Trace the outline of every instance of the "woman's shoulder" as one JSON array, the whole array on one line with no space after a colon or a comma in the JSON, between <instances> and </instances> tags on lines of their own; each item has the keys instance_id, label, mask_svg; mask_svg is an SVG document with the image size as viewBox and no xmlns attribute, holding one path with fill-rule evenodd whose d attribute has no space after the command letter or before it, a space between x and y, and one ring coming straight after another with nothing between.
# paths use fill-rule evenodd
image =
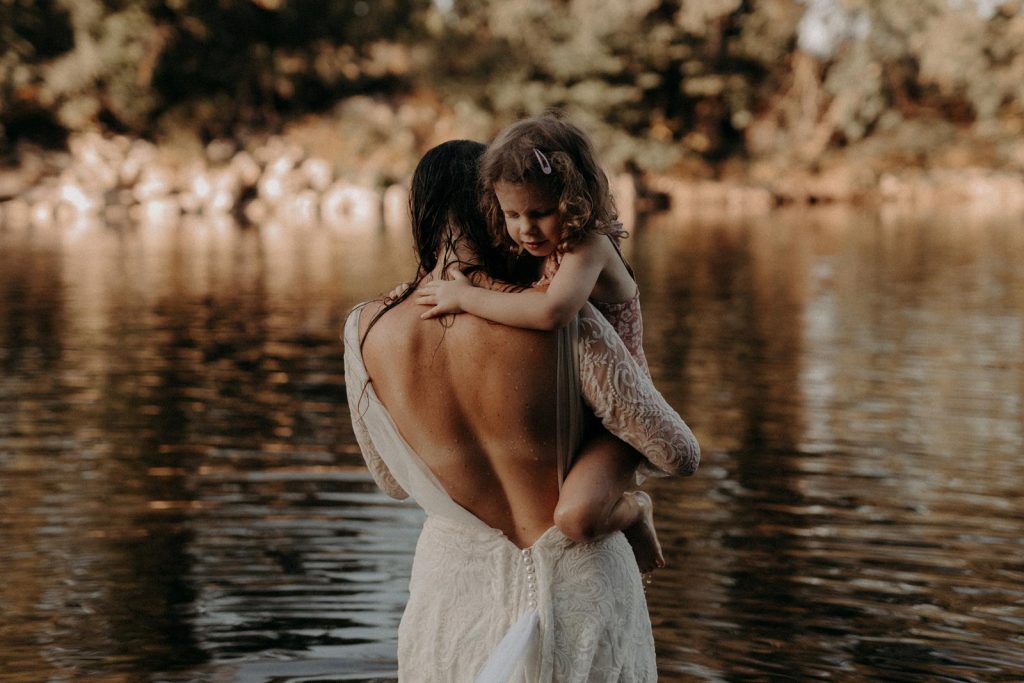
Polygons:
<instances>
[{"instance_id":1,"label":"woman's shoulder","mask_svg":"<svg viewBox=\"0 0 1024 683\"><path fill-rule=\"evenodd\" d=\"M367 329L372 321L383 311L386 305L383 299L377 299L357 304L351 312L349 316L356 316L358 321L358 331L360 339L365 336Z\"/></svg>"}]
</instances>

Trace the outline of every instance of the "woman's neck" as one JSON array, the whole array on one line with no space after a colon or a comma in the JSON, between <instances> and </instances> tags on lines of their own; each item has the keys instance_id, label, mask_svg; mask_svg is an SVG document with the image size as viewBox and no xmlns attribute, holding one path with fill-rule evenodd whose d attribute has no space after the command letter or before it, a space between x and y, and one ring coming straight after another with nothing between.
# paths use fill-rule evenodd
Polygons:
<instances>
[{"instance_id":1,"label":"woman's neck","mask_svg":"<svg viewBox=\"0 0 1024 683\"><path fill-rule=\"evenodd\" d=\"M465 240L457 238L445 245L439 253L437 263L430 274L435 279L442 279L446 269L453 266L461 268L465 268L478 263L478 258L474 250L465 244Z\"/></svg>"}]
</instances>

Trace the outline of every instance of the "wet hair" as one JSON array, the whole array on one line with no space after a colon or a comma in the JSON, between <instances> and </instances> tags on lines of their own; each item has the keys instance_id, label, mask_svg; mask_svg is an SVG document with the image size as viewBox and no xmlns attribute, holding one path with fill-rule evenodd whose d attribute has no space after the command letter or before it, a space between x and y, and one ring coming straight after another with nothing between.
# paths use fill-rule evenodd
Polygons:
<instances>
[{"instance_id":1,"label":"wet hair","mask_svg":"<svg viewBox=\"0 0 1024 683\"><path fill-rule=\"evenodd\" d=\"M502 130L485 152L481 164L481 204L492 238L497 245L512 250L516 247L506 230L504 218L494 190L495 183L525 184L557 202L561 233L557 248L559 252L568 252L590 232L606 234L617 240L627 235L620 222L606 175L598 164L592 144L583 131L555 111L519 121Z\"/></svg>"},{"instance_id":2,"label":"wet hair","mask_svg":"<svg viewBox=\"0 0 1024 683\"><path fill-rule=\"evenodd\" d=\"M514 261L508 252L499 248L494 244L479 202L479 161L486 148L483 144L468 140L454 140L437 145L424 154L414 171L409 196L412 235L417 266L416 274L398 296L384 300L385 304L370 322L363 337L384 313L408 298L424 278L438 266L439 257L445 257L444 270L455 265L469 277L482 272L498 280L515 281ZM460 260L456 254L456 245L460 242L467 244L473 254L472 260Z\"/></svg>"},{"instance_id":3,"label":"wet hair","mask_svg":"<svg viewBox=\"0 0 1024 683\"><path fill-rule=\"evenodd\" d=\"M475 261L457 263L466 273L482 271L500 278L507 265L505 256L493 248L486 222L479 205L479 161L486 148L483 144L468 140L454 140L435 146L422 157L413 175L409 203L418 269L417 278L421 279L436 267L439 256L446 254L450 260L445 266L456 265L455 244L465 240L476 257Z\"/></svg>"}]
</instances>

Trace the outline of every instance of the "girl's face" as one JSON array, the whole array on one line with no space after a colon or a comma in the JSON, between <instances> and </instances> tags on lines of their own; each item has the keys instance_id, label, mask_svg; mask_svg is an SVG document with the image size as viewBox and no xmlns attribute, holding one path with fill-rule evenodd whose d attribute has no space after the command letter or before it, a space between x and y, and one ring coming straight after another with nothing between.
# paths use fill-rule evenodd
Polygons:
<instances>
[{"instance_id":1,"label":"girl's face","mask_svg":"<svg viewBox=\"0 0 1024 683\"><path fill-rule=\"evenodd\" d=\"M507 231L513 241L533 256L545 257L553 253L561 239L561 220L558 210L558 200L532 185L509 183L501 181L494 184L494 192L503 214Z\"/></svg>"}]
</instances>

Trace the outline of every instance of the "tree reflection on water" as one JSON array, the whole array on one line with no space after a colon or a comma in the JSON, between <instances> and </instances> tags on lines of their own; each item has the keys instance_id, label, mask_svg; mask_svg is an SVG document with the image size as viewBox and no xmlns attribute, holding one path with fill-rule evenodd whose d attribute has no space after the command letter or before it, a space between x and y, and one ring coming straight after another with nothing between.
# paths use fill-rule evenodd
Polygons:
<instances>
[{"instance_id":1,"label":"tree reflection on water","mask_svg":"<svg viewBox=\"0 0 1024 683\"><path fill-rule=\"evenodd\" d=\"M0 591L0 668L12 679L290 680L328 675L345 680L394 677L394 639L421 515L415 507L387 500L368 479L351 435L344 397L339 327L349 307L412 275L411 247L402 235L190 222L169 226L95 226L64 232L0 228L0 540L6 563ZM1024 234L1018 221L949 212L928 218L884 211L825 208L750 216L660 215L641 223L627 245L643 291L647 350L656 382L698 433L706 455L696 478L651 483L669 562L648 592L665 680L729 680L745 677L989 680L1024 676L1019 644L1023 579L1020 456L1024 439Z\"/></svg>"}]
</instances>

